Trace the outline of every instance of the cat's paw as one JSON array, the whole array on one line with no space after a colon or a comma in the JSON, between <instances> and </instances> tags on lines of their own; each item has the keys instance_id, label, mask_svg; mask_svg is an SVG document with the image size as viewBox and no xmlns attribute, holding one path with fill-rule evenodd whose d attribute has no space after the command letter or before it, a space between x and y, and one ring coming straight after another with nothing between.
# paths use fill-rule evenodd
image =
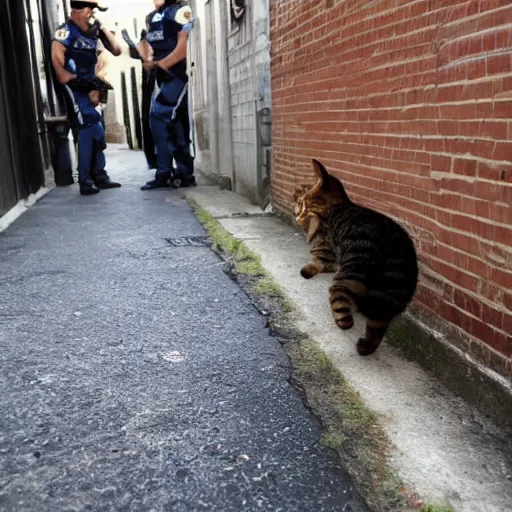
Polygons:
<instances>
[{"instance_id":1,"label":"cat's paw","mask_svg":"<svg viewBox=\"0 0 512 512\"><path fill-rule=\"evenodd\" d=\"M354 324L353 318L351 315L350 317L346 317L342 319L336 319L335 322L338 327L343 330L347 330L352 328Z\"/></svg>"},{"instance_id":2,"label":"cat's paw","mask_svg":"<svg viewBox=\"0 0 512 512\"><path fill-rule=\"evenodd\" d=\"M306 279L310 279L316 275L320 272L319 268L313 263L309 263L303 267L302 268L300 272L302 277Z\"/></svg>"},{"instance_id":3,"label":"cat's paw","mask_svg":"<svg viewBox=\"0 0 512 512\"><path fill-rule=\"evenodd\" d=\"M372 354L376 351L378 347L380 342L378 343L377 343L363 339L365 338L360 338L357 343L357 352L362 356L367 356Z\"/></svg>"}]
</instances>

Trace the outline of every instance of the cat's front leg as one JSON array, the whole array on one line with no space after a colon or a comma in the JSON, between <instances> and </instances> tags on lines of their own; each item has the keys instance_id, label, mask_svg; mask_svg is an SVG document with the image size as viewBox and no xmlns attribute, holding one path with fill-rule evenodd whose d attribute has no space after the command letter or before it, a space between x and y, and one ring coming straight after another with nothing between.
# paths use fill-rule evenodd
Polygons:
<instances>
[{"instance_id":1,"label":"cat's front leg","mask_svg":"<svg viewBox=\"0 0 512 512\"><path fill-rule=\"evenodd\" d=\"M311 246L310 253L312 257L312 261L301 268L301 274L305 279L309 279L320 273L326 273L335 272L337 268L335 261L335 256L333 252L329 241L324 229L322 227L321 221L319 217L315 215L310 215L306 220L303 227L306 234L306 242Z\"/></svg>"},{"instance_id":2,"label":"cat's front leg","mask_svg":"<svg viewBox=\"0 0 512 512\"><path fill-rule=\"evenodd\" d=\"M320 273L331 273L336 271L336 265L332 263L327 263L320 260L316 258L313 258L313 261L303 266L300 272L302 277L306 279L310 279Z\"/></svg>"},{"instance_id":3,"label":"cat's front leg","mask_svg":"<svg viewBox=\"0 0 512 512\"><path fill-rule=\"evenodd\" d=\"M321 268L318 262L313 261L313 262L307 264L303 266L300 272L302 277L306 279L309 279L321 272Z\"/></svg>"},{"instance_id":4,"label":"cat's front leg","mask_svg":"<svg viewBox=\"0 0 512 512\"><path fill-rule=\"evenodd\" d=\"M330 244L325 236L318 237L310 251L312 257L312 261L301 268L301 274L305 279L309 279L320 273L330 273L338 271L338 265L336 264L335 255L331 248Z\"/></svg>"}]
</instances>

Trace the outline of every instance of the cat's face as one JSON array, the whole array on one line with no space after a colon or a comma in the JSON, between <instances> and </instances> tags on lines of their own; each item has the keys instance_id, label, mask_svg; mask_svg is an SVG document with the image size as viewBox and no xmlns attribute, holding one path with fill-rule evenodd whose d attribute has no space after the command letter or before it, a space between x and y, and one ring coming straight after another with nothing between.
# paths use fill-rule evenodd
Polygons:
<instances>
[{"instance_id":1,"label":"cat's face","mask_svg":"<svg viewBox=\"0 0 512 512\"><path fill-rule=\"evenodd\" d=\"M313 159L313 167L317 181L311 186L301 185L296 188L294 198L296 203L295 212L297 222L303 229L307 225L312 216L317 216L324 217L333 206L349 201L342 184L338 179L328 174L327 169L319 162Z\"/></svg>"},{"instance_id":2,"label":"cat's face","mask_svg":"<svg viewBox=\"0 0 512 512\"><path fill-rule=\"evenodd\" d=\"M321 194L315 193L314 186L307 189L301 188L296 191L296 202L295 213L297 222L303 229L307 224L309 219L313 216L323 213L325 209L325 205L323 200Z\"/></svg>"}]
</instances>

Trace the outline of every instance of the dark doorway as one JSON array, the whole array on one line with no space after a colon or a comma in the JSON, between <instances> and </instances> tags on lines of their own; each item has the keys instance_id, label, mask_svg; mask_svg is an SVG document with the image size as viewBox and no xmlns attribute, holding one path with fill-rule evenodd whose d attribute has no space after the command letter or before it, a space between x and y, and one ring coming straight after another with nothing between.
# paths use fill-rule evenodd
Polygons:
<instances>
[{"instance_id":1,"label":"dark doorway","mask_svg":"<svg viewBox=\"0 0 512 512\"><path fill-rule=\"evenodd\" d=\"M0 153L2 157L0 168L0 217L19 201L38 191L44 184L44 174L45 164L48 159L45 148L46 141L41 90L41 83L38 68L41 64L41 56L37 54L38 40L34 38L32 16L39 16L38 2L33 0L6 0L0 18Z\"/></svg>"}]
</instances>

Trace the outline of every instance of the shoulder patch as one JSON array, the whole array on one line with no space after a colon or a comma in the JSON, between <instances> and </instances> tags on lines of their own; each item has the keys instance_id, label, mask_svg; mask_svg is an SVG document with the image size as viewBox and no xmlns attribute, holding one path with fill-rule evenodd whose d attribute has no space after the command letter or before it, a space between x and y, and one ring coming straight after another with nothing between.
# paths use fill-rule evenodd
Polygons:
<instances>
[{"instance_id":1,"label":"shoulder patch","mask_svg":"<svg viewBox=\"0 0 512 512\"><path fill-rule=\"evenodd\" d=\"M192 18L192 12L190 7L188 6L184 6L177 10L175 17L175 21L181 24L181 25L185 25L191 22Z\"/></svg>"},{"instance_id":2,"label":"shoulder patch","mask_svg":"<svg viewBox=\"0 0 512 512\"><path fill-rule=\"evenodd\" d=\"M152 24L153 23L161 22L163 18L163 15L161 13L157 12L153 15L153 16L151 20Z\"/></svg>"},{"instance_id":3,"label":"shoulder patch","mask_svg":"<svg viewBox=\"0 0 512 512\"><path fill-rule=\"evenodd\" d=\"M63 26L58 29L55 34L55 39L58 41L66 41L70 34L70 30L66 27L68 26Z\"/></svg>"}]
</instances>

